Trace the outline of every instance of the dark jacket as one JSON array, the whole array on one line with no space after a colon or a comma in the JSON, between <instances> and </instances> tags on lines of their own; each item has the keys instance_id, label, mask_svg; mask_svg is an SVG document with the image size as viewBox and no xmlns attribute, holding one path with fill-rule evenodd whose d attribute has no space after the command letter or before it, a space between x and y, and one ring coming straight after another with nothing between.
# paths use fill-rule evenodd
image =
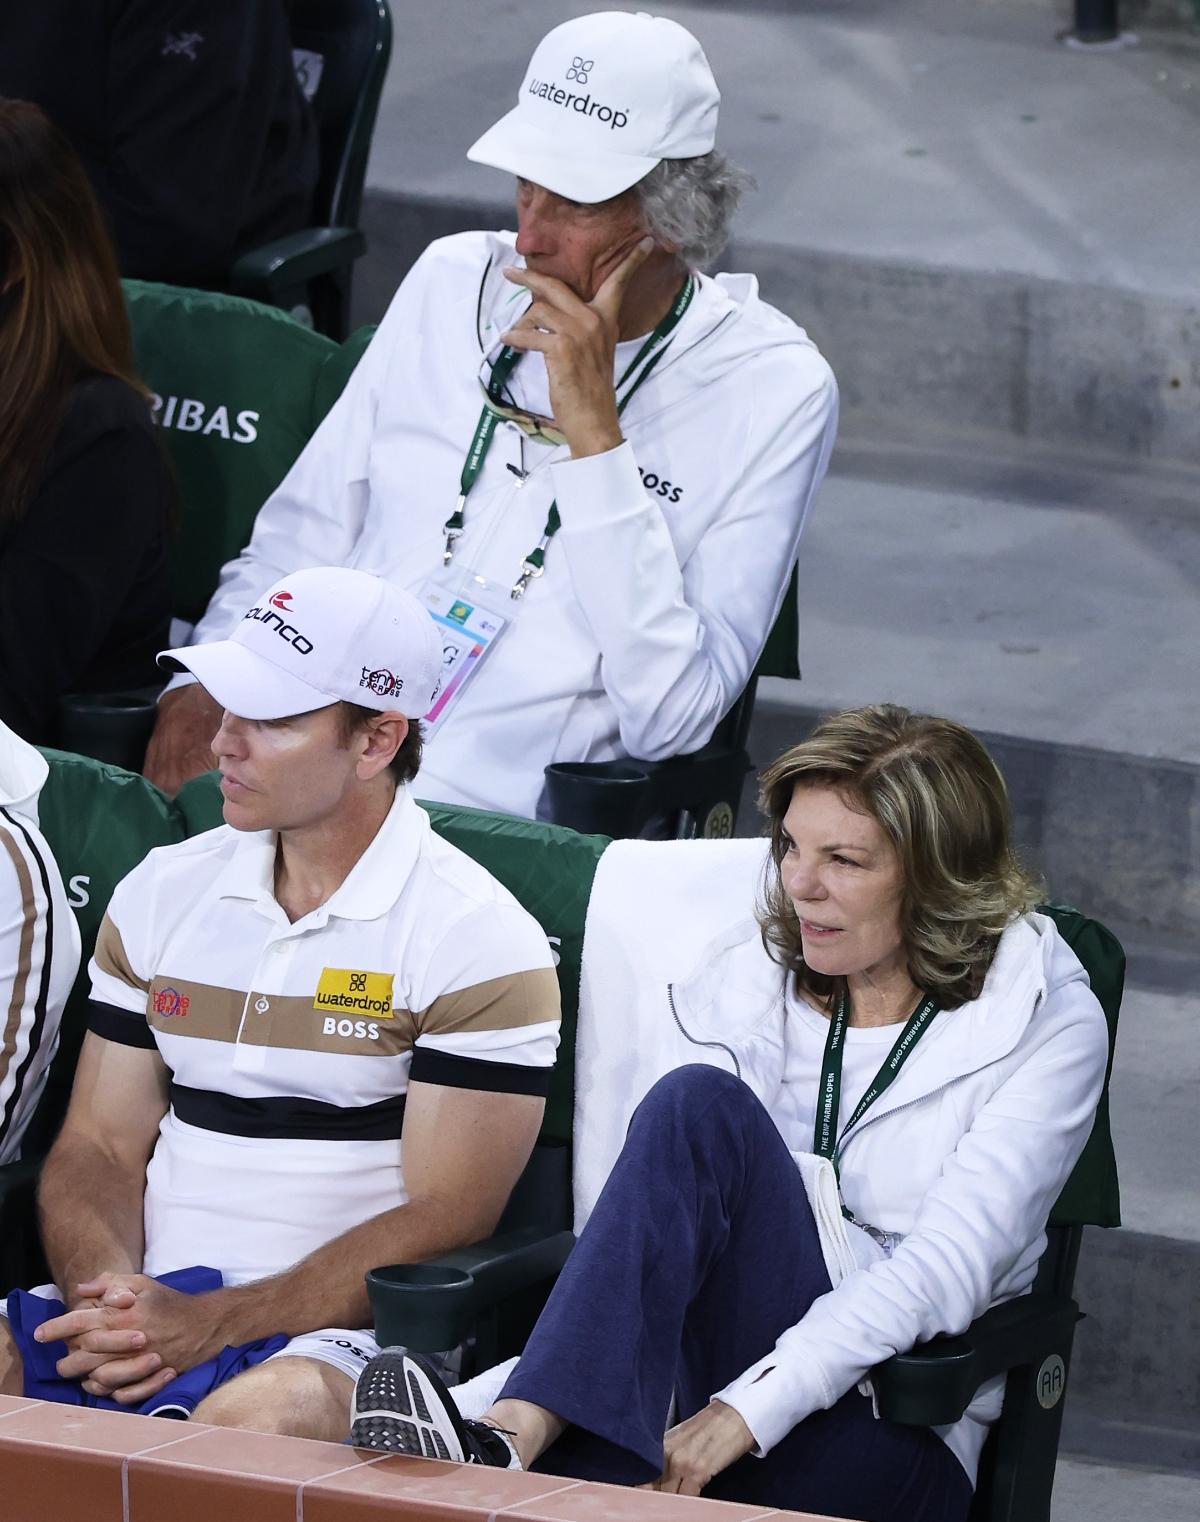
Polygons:
<instances>
[{"instance_id":1,"label":"dark jacket","mask_svg":"<svg viewBox=\"0 0 1200 1522\"><path fill-rule=\"evenodd\" d=\"M168 542L174 489L171 475L146 404L132 388L113 377L92 375L72 386L55 441L27 509L16 522L0 522L0 718L30 743L55 744L59 698L66 693L125 690L162 679L153 658L168 642L171 602Z\"/></svg>"},{"instance_id":2,"label":"dark jacket","mask_svg":"<svg viewBox=\"0 0 1200 1522\"><path fill-rule=\"evenodd\" d=\"M117 244L122 275L188 285L218 284L234 258L249 248L307 224L317 169L316 126L294 77L285 0L38 0L31 4L0 4L0 95L35 101L68 134L86 167Z\"/></svg>"}]
</instances>

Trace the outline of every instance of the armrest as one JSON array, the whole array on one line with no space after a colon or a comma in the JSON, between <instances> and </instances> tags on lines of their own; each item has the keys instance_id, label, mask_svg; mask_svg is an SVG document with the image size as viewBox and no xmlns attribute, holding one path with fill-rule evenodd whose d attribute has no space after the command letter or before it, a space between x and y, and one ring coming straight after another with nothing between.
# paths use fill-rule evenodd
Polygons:
<instances>
[{"instance_id":1,"label":"armrest","mask_svg":"<svg viewBox=\"0 0 1200 1522\"><path fill-rule=\"evenodd\" d=\"M58 745L61 749L139 772L155 721L157 709L155 698L143 692L114 692L97 694L67 694L60 699L58 718Z\"/></svg>"},{"instance_id":2,"label":"armrest","mask_svg":"<svg viewBox=\"0 0 1200 1522\"><path fill-rule=\"evenodd\" d=\"M691 754L657 762L631 760L596 763L555 763L544 768L552 821L586 833L606 834L616 838L635 837L652 817L686 809L705 813L713 803L725 801L735 810L745 775L751 764L744 749L714 741Z\"/></svg>"},{"instance_id":3,"label":"armrest","mask_svg":"<svg viewBox=\"0 0 1200 1522\"><path fill-rule=\"evenodd\" d=\"M479 1316L517 1292L558 1276L575 1241L569 1230L548 1235L535 1226L507 1232L425 1262L374 1268L365 1279L375 1319L376 1336L381 1346L402 1345L426 1352L445 1351L466 1340Z\"/></svg>"},{"instance_id":4,"label":"armrest","mask_svg":"<svg viewBox=\"0 0 1200 1522\"><path fill-rule=\"evenodd\" d=\"M359 229L334 227L330 228L309 228L274 240L242 255L230 269L228 283L234 293L254 297L273 294L304 284L315 277L349 265L366 252L366 238Z\"/></svg>"},{"instance_id":5,"label":"armrest","mask_svg":"<svg viewBox=\"0 0 1200 1522\"><path fill-rule=\"evenodd\" d=\"M981 1384L1016 1367L1039 1362L1052 1352L1069 1349L1079 1312L1075 1302L1053 1294L1030 1294L993 1307L976 1320L961 1337L939 1337L892 1358L870 1371L881 1417L901 1424L939 1426L958 1422Z\"/></svg>"}]
</instances>

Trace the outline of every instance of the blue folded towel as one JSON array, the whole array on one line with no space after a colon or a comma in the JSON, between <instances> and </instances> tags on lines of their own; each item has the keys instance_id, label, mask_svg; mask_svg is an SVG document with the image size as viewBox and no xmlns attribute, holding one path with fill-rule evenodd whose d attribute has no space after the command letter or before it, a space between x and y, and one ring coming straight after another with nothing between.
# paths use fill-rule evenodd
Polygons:
<instances>
[{"instance_id":1,"label":"blue folded towel","mask_svg":"<svg viewBox=\"0 0 1200 1522\"><path fill-rule=\"evenodd\" d=\"M281 1334L223 1348L217 1356L187 1371L139 1406L123 1405L108 1397L91 1395L82 1389L80 1379L65 1379L57 1373L56 1365L69 1351L65 1341L42 1343L34 1340L33 1332L44 1322L64 1314L67 1307L58 1299L47 1299L19 1289L8 1294L7 1307L10 1327L24 1364L24 1395L64 1404L187 1419L205 1396L234 1376L259 1363L281 1349L289 1339ZM223 1287L221 1272L201 1265L158 1276L158 1282L188 1295L207 1292Z\"/></svg>"}]
</instances>

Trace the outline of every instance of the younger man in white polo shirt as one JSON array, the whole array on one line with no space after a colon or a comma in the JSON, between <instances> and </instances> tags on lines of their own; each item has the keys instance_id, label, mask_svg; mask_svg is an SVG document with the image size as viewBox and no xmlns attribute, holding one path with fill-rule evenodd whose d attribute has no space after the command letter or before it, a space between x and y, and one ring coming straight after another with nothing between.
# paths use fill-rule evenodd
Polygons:
<instances>
[{"instance_id":1,"label":"younger man in white polo shirt","mask_svg":"<svg viewBox=\"0 0 1200 1522\"><path fill-rule=\"evenodd\" d=\"M225 710L213 746L222 774L226 826L151 855L116 888L92 961L93 1010L68 1117L42 1177L43 1240L68 1310L38 1328L37 1342L67 1341L57 1373L82 1380L82 1393L137 1408L224 1348L281 1333L291 1339L280 1352L207 1395L194 1410L199 1421L340 1440L353 1380L375 1350L363 1274L376 1264L423 1259L488 1234L536 1139L558 1038L559 1002L551 952L539 927L486 871L435 835L405 786L420 762L419 716L430 708L442 666L434 623L412 596L360 571L320 567L283 579L249 610L228 640L166 653L160 660L192 671ZM191 1296L157 1283L160 1274L202 1263L221 1269L225 1287ZM0 1329L0 1390L21 1389L21 1357L7 1329Z\"/></svg>"}]
</instances>

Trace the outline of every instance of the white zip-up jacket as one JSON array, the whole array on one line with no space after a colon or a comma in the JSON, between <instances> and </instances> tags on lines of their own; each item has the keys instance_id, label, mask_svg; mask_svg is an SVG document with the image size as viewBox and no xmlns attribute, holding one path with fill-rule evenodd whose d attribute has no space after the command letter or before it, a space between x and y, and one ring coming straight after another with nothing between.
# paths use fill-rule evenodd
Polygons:
<instances>
[{"instance_id":1,"label":"white zip-up jacket","mask_svg":"<svg viewBox=\"0 0 1200 1522\"><path fill-rule=\"evenodd\" d=\"M466 507L466 525L450 571L483 575L497 610L513 619L427 747L417 790L424 797L532 815L538 812L548 762L663 758L700 748L744 687L781 604L807 513L828 461L836 427L837 393L831 370L801 328L759 298L753 276L699 276L699 288L656 368L622 414L623 446L573 462L567 450L528 442L511 423L499 427ZM445 532L482 404L481 364L527 300L500 272L518 261L512 235L478 232L435 241L408 274L346 389L258 517L251 543L228 567L193 639L223 639L267 585L291 571L320 564L348 565L381 574L414 591L441 572ZM537 544L555 499L563 525L547 550L545 570L518 604L508 596L523 561ZM522 404L546 411L545 359L533 352L519 363L511 384ZM641 345L636 339L617 348L618 377Z\"/></svg>"},{"instance_id":2,"label":"white zip-up jacket","mask_svg":"<svg viewBox=\"0 0 1200 1522\"><path fill-rule=\"evenodd\" d=\"M936 1017L889 1088L841 1140L840 1172L843 1197L856 1219L902 1238L888 1257L850 1273L779 1338L774 1349L714 1396L737 1408L756 1438L757 1452L767 1452L812 1411L830 1407L875 1365L936 1335L960 1333L989 1306L1029 1291L1046 1242L1046 1218L1088 1139L1103 1083L1108 1053L1106 1021L1079 962L1048 917L1030 913L1005 930L979 999ZM764 955L756 924L747 920L723 939L689 978L671 990L680 1028L698 1046L696 1059L734 1067L772 1113L780 1111L787 1019L780 969ZM1002 1380L983 1386L961 1421L939 1431L973 1480L987 1427L1000 1412Z\"/></svg>"}]
</instances>

